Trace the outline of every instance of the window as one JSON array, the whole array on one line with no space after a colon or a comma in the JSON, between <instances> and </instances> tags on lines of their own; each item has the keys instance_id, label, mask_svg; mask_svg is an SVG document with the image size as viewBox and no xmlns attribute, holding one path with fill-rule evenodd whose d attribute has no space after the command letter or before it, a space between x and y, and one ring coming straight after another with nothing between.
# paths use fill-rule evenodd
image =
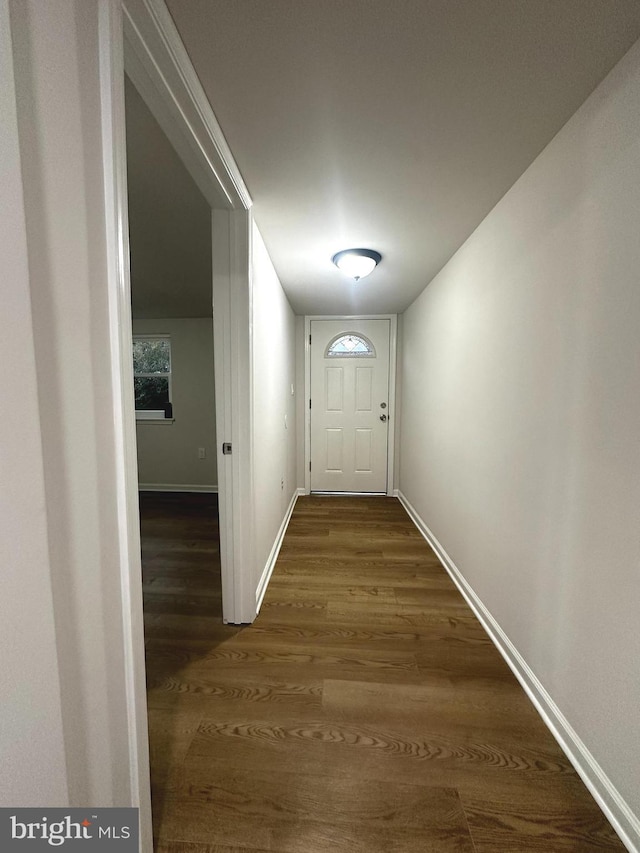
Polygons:
<instances>
[{"instance_id":1,"label":"window","mask_svg":"<svg viewBox=\"0 0 640 853\"><path fill-rule=\"evenodd\" d=\"M367 338L362 335L353 333L342 333L331 341L327 347L324 357L366 357L375 358L376 354L374 346Z\"/></svg>"},{"instance_id":2,"label":"window","mask_svg":"<svg viewBox=\"0 0 640 853\"><path fill-rule=\"evenodd\" d=\"M133 356L136 419L164 419L172 417L171 391L171 345L169 336L133 336Z\"/></svg>"}]
</instances>

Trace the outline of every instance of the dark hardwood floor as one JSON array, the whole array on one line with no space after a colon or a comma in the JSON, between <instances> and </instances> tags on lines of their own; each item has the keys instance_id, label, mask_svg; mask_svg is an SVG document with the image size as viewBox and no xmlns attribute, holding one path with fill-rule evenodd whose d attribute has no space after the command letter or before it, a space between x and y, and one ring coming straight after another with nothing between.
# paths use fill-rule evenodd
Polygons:
<instances>
[{"instance_id":1,"label":"dark hardwood floor","mask_svg":"<svg viewBox=\"0 0 640 853\"><path fill-rule=\"evenodd\" d=\"M397 500L384 498L300 497L259 617L251 627L222 625L215 495L146 495L141 498L150 735L155 833L157 853L329 853L482 853L623 851L623 847L500 656Z\"/></svg>"}]
</instances>

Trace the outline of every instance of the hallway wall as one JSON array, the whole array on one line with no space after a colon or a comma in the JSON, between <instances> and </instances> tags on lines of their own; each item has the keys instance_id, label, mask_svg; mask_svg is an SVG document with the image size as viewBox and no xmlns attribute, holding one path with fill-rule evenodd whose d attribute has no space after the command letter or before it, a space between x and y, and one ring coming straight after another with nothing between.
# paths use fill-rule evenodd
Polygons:
<instances>
[{"instance_id":1,"label":"hallway wall","mask_svg":"<svg viewBox=\"0 0 640 853\"><path fill-rule=\"evenodd\" d=\"M0 493L0 645L2 656L0 747L0 802L1 806L38 806L51 801L64 807L69 800L62 719L59 666L56 642L42 443L41 412L39 404L23 190L9 19L8 0L0 0L0 211L0 230L3 242L3 311L6 320L0 340L3 369L3 415L0 421L0 469L3 487Z\"/></svg>"},{"instance_id":2,"label":"hallway wall","mask_svg":"<svg viewBox=\"0 0 640 853\"><path fill-rule=\"evenodd\" d=\"M32 559L21 595L7 599L40 646L39 665L30 666L29 645L23 647L21 681L14 697L27 721L51 713L42 729L37 726L23 758L25 770L37 764L32 753L46 732L51 747L38 750L37 771L16 790L24 804L87 806L132 805L136 797L130 747L122 582L118 516L118 443L114 426L114 389L111 383L112 354L110 346L99 44L99 4L76 0L42 3L38 0L17 0L10 5L20 151L25 210L32 339L25 314L21 318L25 332L25 399L15 411L22 414L19 434L35 453L21 471L20 489L31 490ZM10 276L6 290L24 300L24 282ZM39 680L39 666L54 662L46 680ZM31 582L39 577L33 600L29 598ZM3 514L3 529L13 532L9 518ZM142 644L130 653L142 658ZM47 553L42 553L43 535L47 536ZM64 767L59 753L64 742Z\"/></svg>"},{"instance_id":3,"label":"hallway wall","mask_svg":"<svg viewBox=\"0 0 640 853\"><path fill-rule=\"evenodd\" d=\"M640 43L633 48L554 139L404 315L403 378L400 487L637 816L640 812L640 743L637 726L640 703L638 607L640 600L638 509L640 505L640 396L637 391L640 361Z\"/></svg>"},{"instance_id":4,"label":"hallway wall","mask_svg":"<svg viewBox=\"0 0 640 853\"><path fill-rule=\"evenodd\" d=\"M296 381L295 336L295 316L280 283L259 231L254 223L252 238L253 249L252 268L253 388L253 484L255 515L255 587L257 591L272 567L269 557L296 490L296 425L295 396L290 392Z\"/></svg>"}]
</instances>

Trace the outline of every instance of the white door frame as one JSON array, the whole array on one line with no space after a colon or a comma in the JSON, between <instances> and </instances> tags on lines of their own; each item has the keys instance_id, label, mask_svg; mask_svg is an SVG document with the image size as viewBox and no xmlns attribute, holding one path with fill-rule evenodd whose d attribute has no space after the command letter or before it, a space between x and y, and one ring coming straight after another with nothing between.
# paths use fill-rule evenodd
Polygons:
<instances>
[{"instance_id":1,"label":"white door frame","mask_svg":"<svg viewBox=\"0 0 640 853\"><path fill-rule=\"evenodd\" d=\"M251 357L252 345L250 316L251 198L165 4L163 0L102 0L121 9L123 36L123 63L118 68L118 97L122 98L122 79L125 70L173 145L212 209L214 360L216 367L216 429L220 522L220 545L224 621L233 623L249 622L255 617L240 567L252 565L252 541L248 531L253 530L252 473L250 462L250 429L252 422ZM222 453L223 442L230 442L234 451L230 456ZM126 224L126 183L121 195L125 202L122 217ZM124 132L116 140L117 145L126 146ZM124 162L126 148L118 153ZM130 301L127 293L127 312Z\"/></svg>"},{"instance_id":2,"label":"white door frame","mask_svg":"<svg viewBox=\"0 0 640 853\"><path fill-rule=\"evenodd\" d=\"M309 401L311 397L311 350L310 346L311 322L321 320L341 321L385 319L390 321L389 381L389 423L387 453L387 496L392 496L394 492L394 463L396 407L397 331L397 314L364 314L360 315L305 315L304 333L305 395L304 399L305 413L305 494L310 494L311 432L311 412L309 406Z\"/></svg>"},{"instance_id":3,"label":"white door frame","mask_svg":"<svg viewBox=\"0 0 640 853\"><path fill-rule=\"evenodd\" d=\"M127 193L124 78L125 68L211 206L214 247L224 255L218 266L214 258L214 354L216 365L216 420L221 500L221 550L225 622L251 621L256 612L250 585L243 583L242 568L252 566L253 515L250 446L246 436L252 425L250 297L251 199L163 0L99 0L100 20L99 36L101 104L108 276L109 332L111 344L110 372L117 461L117 503L123 626L123 648L127 695L129 758L132 805L140 807L141 851L152 853L152 842L139 523L136 435L131 354L132 342ZM221 455L222 441L232 443L233 455Z\"/></svg>"}]
</instances>

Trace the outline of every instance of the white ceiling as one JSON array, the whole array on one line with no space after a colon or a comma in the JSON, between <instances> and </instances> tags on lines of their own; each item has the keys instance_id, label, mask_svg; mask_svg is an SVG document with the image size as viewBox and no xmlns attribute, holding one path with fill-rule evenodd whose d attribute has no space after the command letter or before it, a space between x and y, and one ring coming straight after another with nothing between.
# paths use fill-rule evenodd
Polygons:
<instances>
[{"instance_id":1,"label":"white ceiling","mask_svg":"<svg viewBox=\"0 0 640 853\"><path fill-rule=\"evenodd\" d=\"M639 0L218 0L168 0L168 5L254 201L255 216L281 280L297 313L375 313L403 311L414 299L640 35ZM354 245L378 249L385 257L376 271L358 284L351 283L330 263L331 254Z\"/></svg>"}]
</instances>

